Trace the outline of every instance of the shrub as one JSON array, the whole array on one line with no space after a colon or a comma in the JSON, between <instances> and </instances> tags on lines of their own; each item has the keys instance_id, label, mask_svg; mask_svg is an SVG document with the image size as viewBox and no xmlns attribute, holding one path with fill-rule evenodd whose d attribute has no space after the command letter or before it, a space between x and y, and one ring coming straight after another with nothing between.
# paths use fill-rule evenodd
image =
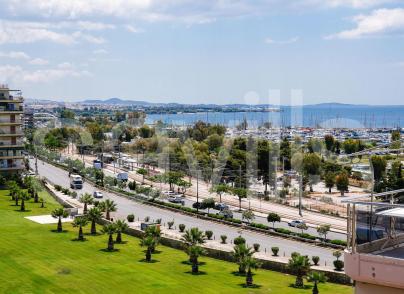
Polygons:
<instances>
[{"instance_id":1,"label":"shrub","mask_svg":"<svg viewBox=\"0 0 404 294\"><path fill-rule=\"evenodd\" d=\"M186 224L179 224L179 230L180 232L184 232L186 226L184 225Z\"/></svg>"},{"instance_id":2,"label":"shrub","mask_svg":"<svg viewBox=\"0 0 404 294\"><path fill-rule=\"evenodd\" d=\"M275 228L275 230L276 232L288 235L291 235L293 232L287 229L281 228Z\"/></svg>"},{"instance_id":3,"label":"shrub","mask_svg":"<svg viewBox=\"0 0 404 294\"><path fill-rule=\"evenodd\" d=\"M170 221L168 222L167 222L169 230L170 228L171 230L174 224L174 221Z\"/></svg>"},{"instance_id":4,"label":"shrub","mask_svg":"<svg viewBox=\"0 0 404 294\"><path fill-rule=\"evenodd\" d=\"M344 262L341 260L335 260L333 263L336 271L342 271L344 267Z\"/></svg>"},{"instance_id":5,"label":"shrub","mask_svg":"<svg viewBox=\"0 0 404 294\"><path fill-rule=\"evenodd\" d=\"M208 240L212 240L211 239L213 235L213 232L209 230L204 232L206 233L205 234Z\"/></svg>"},{"instance_id":6,"label":"shrub","mask_svg":"<svg viewBox=\"0 0 404 294\"><path fill-rule=\"evenodd\" d=\"M134 214L129 214L127 217L127 221L130 222L134 222L135 218Z\"/></svg>"},{"instance_id":7,"label":"shrub","mask_svg":"<svg viewBox=\"0 0 404 294\"><path fill-rule=\"evenodd\" d=\"M347 244L347 242L342 240L338 240L337 239L329 241L329 243L336 245L346 246Z\"/></svg>"},{"instance_id":8,"label":"shrub","mask_svg":"<svg viewBox=\"0 0 404 294\"><path fill-rule=\"evenodd\" d=\"M292 252L291 254L291 258L294 259L296 257L302 255L300 253L296 252Z\"/></svg>"},{"instance_id":9,"label":"shrub","mask_svg":"<svg viewBox=\"0 0 404 294\"><path fill-rule=\"evenodd\" d=\"M149 222L150 221L150 217L148 216L147 215L144 219L144 222Z\"/></svg>"},{"instance_id":10,"label":"shrub","mask_svg":"<svg viewBox=\"0 0 404 294\"><path fill-rule=\"evenodd\" d=\"M161 224L162 219L160 218L158 219L156 219L155 222L157 224Z\"/></svg>"},{"instance_id":11,"label":"shrub","mask_svg":"<svg viewBox=\"0 0 404 294\"><path fill-rule=\"evenodd\" d=\"M296 235L302 238L312 240L316 240L316 237L307 233L299 233Z\"/></svg>"},{"instance_id":12,"label":"shrub","mask_svg":"<svg viewBox=\"0 0 404 294\"><path fill-rule=\"evenodd\" d=\"M54 187L57 191L61 191L62 189L63 188L59 185L54 185Z\"/></svg>"},{"instance_id":13,"label":"shrub","mask_svg":"<svg viewBox=\"0 0 404 294\"><path fill-rule=\"evenodd\" d=\"M265 230L268 230L269 228L269 227L263 224L257 223L251 223L250 226L253 227Z\"/></svg>"},{"instance_id":14,"label":"shrub","mask_svg":"<svg viewBox=\"0 0 404 294\"><path fill-rule=\"evenodd\" d=\"M245 244L246 242L245 238L241 237L243 236L240 236L236 237L233 241L234 245L236 245Z\"/></svg>"},{"instance_id":15,"label":"shrub","mask_svg":"<svg viewBox=\"0 0 404 294\"><path fill-rule=\"evenodd\" d=\"M128 183L128 188L133 191L136 190L136 182L134 181Z\"/></svg>"},{"instance_id":16,"label":"shrub","mask_svg":"<svg viewBox=\"0 0 404 294\"><path fill-rule=\"evenodd\" d=\"M312 256L312 260L315 266L317 266L320 260L319 256Z\"/></svg>"},{"instance_id":17,"label":"shrub","mask_svg":"<svg viewBox=\"0 0 404 294\"><path fill-rule=\"evenodd\" d=\"M221 235L220 238L221 238L221 242L222 244L226 244L227 238L227 236L225 235Z\"/></svg>"},{"instance_id":18,"label":"shrub","mask_svg":"<svg viewBox=\"0 0 404 294\"><path fill-rule=\"evenodd\" d=\"M78 195L76 191L73 191L71 194L72 198L75 198L73 199L77 198Z\"/></svg>"},{"instance_id":19,"label":"shrub","mask_svg":"<svg viewBox=\"0 0 404 294\"><path fill-rule=\"evenodd\" d=\"M256 243L254 243L253 246L255 252L259 252L260 246L260 244Z\"/></svg>"},{"instance_id":20,"label":"shrub","mask_svg":"<svg viewBox=\"0 0 404 294\"><path fill-rule=\"evenodd\" d=\"M338 250L333 252L333 255L338 261L341 256L342 256L342 252Z\"/></svg>"},{"instance_id":21,"label":"shrub","mask_svg":"<svg viewBox=\"0 0 404 294\"><path fill-rule=\"evenodd\" d=\"M273 256L278 256L279 248L280 247L271 247L271 250L273 254Z\"/></svg>"}]
</instances>

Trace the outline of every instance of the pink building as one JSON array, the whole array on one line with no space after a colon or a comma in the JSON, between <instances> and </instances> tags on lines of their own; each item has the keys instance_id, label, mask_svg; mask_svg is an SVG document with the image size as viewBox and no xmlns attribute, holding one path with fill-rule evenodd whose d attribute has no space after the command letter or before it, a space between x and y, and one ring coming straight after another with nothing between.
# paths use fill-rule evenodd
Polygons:
<instances>
[{"instance_id":1,"label":"pink building","mask_svg":"<svg viewBox=\"0 0 404 294\"><path fill-rule=\"evenodd\" d=\"M371 202L348 202L348 245L344 255L345 265L345 273L355 281L355 294L395 294L404 293L404 205L398 205L385 203Z\"/></svg>"}]
</instances>

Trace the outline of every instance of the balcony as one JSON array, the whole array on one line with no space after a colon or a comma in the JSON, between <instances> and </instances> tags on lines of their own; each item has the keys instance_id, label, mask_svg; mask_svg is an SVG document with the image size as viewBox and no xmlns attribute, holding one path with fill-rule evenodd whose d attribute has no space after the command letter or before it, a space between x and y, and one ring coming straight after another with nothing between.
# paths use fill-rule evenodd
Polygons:
<instances>
[{"instance_id":1,"label":"balcony","mask_svg":"<svg viewBox=\"0 0 404 294\"><path fill-rule=\"evenodd\" d=\"M14 142L8 141L0 141L0 149L9 148L15 148L17 149L24 148L24 142L22 141L17 140L17 141L13 143Z\"/></svg>"},{"instance_id":2,"label":"balcony","mask_svg":"<svg viewBox=\"0 0 404 294\"><path fill-rule=\"evenodd\" d=\"M0 114L16 114L23 113L23 108L22 106L16 107L14 107L14 104L11 104L7 105L0 105Z\"/></svg>"},{"instance_id":3,"label":"balcony","mask_svg":"<svg viewBox=\"0 0 404 294\"><path fill-rule=\"evenodd\" d=\"M372 287L377 288L379 292L388 289L404 289L404 205L375 202L352 202L348 204L348 246L344 253L345 267L345 273L357 282L357 288L364 287ZM361 290L357 289L359 293L365 293L370 290Z\"/></svg>"},{"instance_id":4,"label":"balcony","mask_svg":"<svg viewBox=\"0 0 404 294\"><path fill-rule=\"evenodd\" d=\"M7 165L8 164L4 165L0 165L0 171L17 170L21 170L25 169L25 166L21 164L11 164Z\"/></svg>"},{"instance_id":5,"label":"balcony","mask_svg":"<svg viewBox=\"0 0 404 294\"><path fill-rule=\"evenodd\" d=\"M13 103L23 103L24 100L22 96L13 96L9 95L8 97L2 96L0 96L0 102Z\"/></svg>"}]
</instances>

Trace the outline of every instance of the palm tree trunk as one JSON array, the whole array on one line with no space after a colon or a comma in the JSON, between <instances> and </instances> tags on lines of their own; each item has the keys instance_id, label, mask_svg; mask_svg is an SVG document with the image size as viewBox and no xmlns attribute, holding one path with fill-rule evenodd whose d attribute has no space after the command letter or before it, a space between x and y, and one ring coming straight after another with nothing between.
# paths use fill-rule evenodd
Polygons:
<instances>
[{"instance_id":1,"label":"palm tree trunk","mask_svg":"<svg viewBox=\"0 0 404 294\"><path fill-rule=\"evenodd\" d=\"M16 207L17 206L19 205L19 201L18 197L14 197Z\"/></svg>"},{"instance_id":2,"label":"palm tree trunk","mask_svg":"<svg viewBox=\"0 0 404 294\"><path fill-rule=\"evenodd\" d=\"M122 238L120 230L118 233L117 231L116 243L121 243L122 242Z\"/></svg>"},{"instance_id":3,"label":"palm tree trunk","mask_svg":"<svg viewBox=\"0 0 404 294\"><path fill-rule=\"evenodd\" d=\"M35 192L34 197L34 202L37 203L39 202L39 199L38 194L39 193Z\"/></svg>"},{"instance_id":4,"label":"palm tree trunk","mask_svg":"<svg viewBox=\"0 0 404 294\"><path fill-rule=\"evenodd\" d=\"M197 272L198 274L199 270L198 262L197 258L194 258L194 261L192 263L192 273L196 274Z\"/></svg>"},{"instance_id":5,"label":"palm tree trunk","mask_svg":"<svg viewBox=\"0 0 404 294\"><path fill-rule=\"evenodd\" d=\"M146 261L149 262L151 261L151 250L148 248L146 252Z\"/></svg>"},{"instance_id":6,"label":"palm tree trunk","mask_svg":"<svg viewBox=\"0 0 404 294\"><path fill-rule=\"evenodd\" d=\"M23 198L21 201L21 204L20 211L25 211L25 202Z\"/></svg>"},{"instance_id":7,"label":"palm tree trunk","mask_svg":"<svg viewBox=\"0 0 404 294\"><path fill-rule=\"evenodd\" d=\"M94 235L96 234L96 224L95 220L92 220L91 227L91 234Z\"/></svg>"},{"instance_id":8,"label":"palm tree trunk","mask_svg":"<svg viewBox=\"0 0 404 294\"><path fill-rule=\"evenodd\" d=\"M253 282L253 279L251 269L249 269L247 273L246 280L246 285L248 286L252 286Z\"/></svg>"},{"instance_id":9,"label":"palm tree trunk","mask_svg":"<svg viewBox=\"0 0 404 294\"><path fill-rule=\"evenodd\" d=\"M84 239L82 227L81 225L79 228L79 231L78 240L83 241Z\"/></svg>"},{"instance_id":10,"label":"palm tree trunk","mask_svg":"<svg viewBox=\"0 0 404 294\"><path fill-rule=\"evenodd\" d=\"M245 269L244 265L240 264L239 267L239 274L245 274L246 272L245 273Z\"/></svg>"},{"instance_id":11,"label":"palm tree trunk","mask_svg":"<svg viewBox=\"0 0 404 294\"><path fill-rule=\"evenodd\" d=\"M85 215L87 212L87 203L84 203L84 207L83 212Z\"/></svg>"},{"instance_id":12,"label":"palm tree trunk","mask_svg":"<svg viewBox=\"0 0 404 294\"><path fill-rule=\"evenodd\" d=\"M106 219L109 220L110 220L110 212L108 209L106 212Z\"/></svg>"},{"instance_id":13,"label":"palm tree trunk","mask_svg":"<svg viewBox=\"0 0 404 294\"><path fill-rule=\"evenodd\" d=\"M312 292L312 294L318 294L319 293L318 288L317 281L314 281L314 286Z\"/></svg>"},{"instance_id":14,"label":"palm tree trunk","mask_svg":"<svg viewBox=\"0 0 404 294\"><path fill-rule=\"evenodd\" d=\"M61 216L59 216L57 228L57 232L62 232L62 225Z\"/></svg>"},{"instance_id":15,"label":"palm tree trunk","mask_svg":"<svg viewBox=\"0 0 404 294\"><path fill-rule=\"evenodd\" d=\"M303 288L304 284L303 283L303 279L302 275L298 274L296 278L295 285L298 288Z\"/></svg>"},{"instance_id":16,"label":"palm tree trunk","mask_svg":"<svg viewBox=\"0 0 404 294\"><path fill-rule=\"evenodd\" d=\"M331 187L329 187L329 192L331 195Z\"/></svg>"},{"instance_id":17,"label":"palm tree trunk","mask_svg":"<svg viewBox=\"0 0 404 294\"><path fill-rule=\"evenodd\" d=\"M111 233L109 236L108 245L108 251L113 251L114 247L113 237Z\"/></svg>"}]
</instances>

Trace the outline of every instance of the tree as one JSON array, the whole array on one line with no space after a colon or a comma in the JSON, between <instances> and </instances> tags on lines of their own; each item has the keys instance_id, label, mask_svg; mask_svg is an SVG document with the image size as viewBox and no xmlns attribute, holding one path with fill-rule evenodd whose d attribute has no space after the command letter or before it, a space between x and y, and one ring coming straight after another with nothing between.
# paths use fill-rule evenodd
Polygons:
<instances>
[{"instance_id":1,"label":"tree","mask_svg":"<svg viewBox=\"0 0 404 294\"><path fill-rule=\"evenodd\" d=\"M199 230L198 228L194 227L195 228L188 229L182 237L182 241L184 241L186 245L190 246L192 245L201 244L205 243L206 237L204 232Z\"/></svg>"},{"instance_id":2,"label":"tree","mask_svg":"<svg viewBox=\"0 0 404 294\"><path fill-rule=\"evenodd\" d=\"M122 243L122 233L126 231L129 227L127 223L125 221L121 220L118 220L114 222L114 223L116 230L117 235L116 239L116 243Z\"/></svg>"},{"instance_id":3,"label":"tree","mask_svg":"<svg viewBox=\"0 0 404 294\"><path fill-rule=\"evenodd\" d=\"M95 172L96 185L100 185L100 186L104 187L104 172L102 170L96 169Z\"/></svg>"},{"instance_id":4,"label":"tree","mask_svg":"<svg viewBox=\"0 0 404 294\"><path fill-rule=\"evenodd\" d=\"M173 191L174 189L174 185L176 185L183 175L181 172L174 171L170 171L168 172L167 172L162 175L162 179L164 183L168 183L170 187L170 190Z\"/></svg>"},{"instance_id":5,"label":"tree","mask_svg":"<svg viewBox=\"0 0 404 294\"><path fill-rule=\"evenodd\" d=\"M278 214L274 213L269 213L267 217L268 222L272 222L273 226L273 230L274 228L275 221L276 222L280 222L281 220L280 216Z\"/></svg>"},{"instance_id":6,"label":"tree","mask_svg":"<svg viewBox=\"0 0 404 294\"><path fill-rule=\"evenodd\" d=\"M25 211L25 201L28 201L31 197L31 196L27 191L23 190L19 190L16 197L21 200L20 211Z\"/></svg>"},{"instance_id":7,"label":"tree","mask_svg":"<svg viewBox=\"0 0 404 294\"><path fill-rule=\"evenodd\" d=\"M12 180L8 181L7 181L6 185L9 190L9 195L13 198L11 199L15 200L14 198L20 188L17 183L16 181ZM16 206L18 206L18 202L17 201Z\"/></svg>"},{"instance_id":8,"label":"tree","mask_svg":"<svg viewBox=\"0 0 404 294\"><path fill-rule=\"evenodd\" d=\"M160 243L161 235L161 231L159 226L153 225L154 226L149 226L146 228L145 235L149 236L153 238L155 242L154 243L154 247L152 247L152 254L155 250L155 246L156 246Z\"/></svg>"},{"instance_id":9,"label":"tree","mask_svg":"<svg viewBox=\"0 0 404 294\"><path fill-rule=\"evenodd\" d=\"M308 274L307 279L309 282L313 282L314 284L312 291L312 294L317 294L319 293L318 288L318 283L325 283L327 279L327 278L324 273L320 272L313 271Z\"/></svg>"},{"instance_id":10,"label":"tree","mask_svg":"<svg viewBox=\"0 0 404 294\"><path fill-rule=\"evenodd\" d=\"M232 194L238 197L239 203L239 211L241 211L241 203L242 199L247 197L247 190L244 188L233 188L232 190Z\"/></svg>"},{"instance_id":11,"label":"tree","mask_svg":"<svg viewBox=\"0 0 404 294\"><path fill-rule=\"evenodd\" d=\"M284 163L284 169L286 170L290 170L291 168L291 158L292 158L291 154L291 150L290 143L286 137L284 137L281 142L280 145L280 158L282 158Z\"/></svg>"},{"instance_id":12,"label":"tree","mask_svg":"<svg viewBox=\"0 0 404 294\"><path fill-rule=\"evenodd\" d=\"M93 199L92 195L88 193L84 193L79 199L80 202L83 203L84 203L84 207L83 212L85 214L87 214L88 210L88 204L92 204L94 199Z\"/></svg>"},{"instance_id":13,"label":"tree","mask_svg":"<svg viewBox=\"0 0 404 294\"><path fill-rule=\"evenodd\" d=\"M86 226L88 223L88 219L86 217L80 216L82 217L75 217L75 218L72 224L74 228L75 227L78 227L79 229L78 236L77 240L82 241L84 241L83 229L82 228Z\"/></svg>"},{"instance_id":14,"label":"tree","mask_svg":"<svg viewBox=\"0 0 404 294\"><path fill-rule=\"evenodd\" d=\"M148 263L149 262L151 261L151 257L156 244L155 240L152 236L148 235L144 235L144 236L141 241L140 244L142 247L146 247L146 252L145 259Z\"/></svg>"},{"instance_id":15,"label":"tree","mask_svg":"<svg viewBox=\"0 0 404 294\"><path fill-rule=\"evenodd\" d=\"M222 200L221 198L223 194L229 191L229 186L225 185L227 184L220 183L220 184L214 186L211 190L211 192L215 192L219 197L219 201L221 204Z\"/></svg>"},{"instance_id":16,"label":"tree","mask_svg":"<svg viewBox=\"0 0 404 294\"><path fill-rule=\"evenodd\" d=\"M192 185L191 183L185 180L181 179L177 182L178 187L180 187L182 191L182 194L185 195L187 189L191 187Z\"/></svg>"},{"instance_id":17,"label":"tree","mask_svg":"<svg viewBox=\"0 0 404 294\"><path fill-rule=\"evenodd\" d=\"M348 189L349 183L349 179L347 174L344 170L343 172L340 172L336 177L335 181L337 189L341 194L341 196L344 196L345 191L349 190Z\"/></svg>"},{"instance_id":18,"label":"tree","mask_svg":"<svg viewBox=\"0 0 404 294\"><path fill-rule=\"evenodd\" d=\"M336 177L334 173L332 172L327 172L324 178L325 186L329 189L329 193L331 193L331 190L333 186L334 186L336 181Z\"/></svg>"},{"instance_id":19,"label":"tree","mask_svg":"<svg viewBox=\"0 0 404 294\"><path fill-rule=\"evenodd\" d=\"M255 216L252 210L250 209L243 211L242 216L243 221L245 219L249 224L255 217Z\"/></svg>"},{"instance_id":20,"label":"tree","mask_svg":"<svg viewBox=\"0 0 404 294\"><path fill-rule=\"evenodd\" d=\"M324 140L327 151L331 152L332 151L334 147L335 139L332 135L327 134L326 136L325 134Z\"/></svg>"},{"instance_id":21,"label":"tree","mask_svg":"<svg viewBox=\"0 0 404 294\"><path fill-rule=\"evenodd\" d=\"M317 233L321 236L323 236L323 240L326 241L327 239L327 235L330 230L331 226L328 224L322 224L324 225L319 225L317 228Z\"/></svg>"},{"instance_id":22,"label":"tree","mask_svg":"<svg viewBox=\"0 0 404 294\"><path fill-rule=\"evenodd\" d=\"M199 256L204 254L205 252L203 248L197 245L192 245L187 248L186 251L189 256L189 258L192 268L192 272L193 274L197 274L199 271L199 265L198 260Z\"/></svg>"},{"instance_id":23,"label":"tree","mask_svg":"<svg viewBox=\"0 0 404 294\"><path fill-rule=\"evenodd\" d=\"M235 245L233 249L233 255L234 259L238 265L239 266L239 270L238 270L240 274L245 274L246 272L246 266L245 262L247 258L252 256L254 251L251 247L248 247L245 243L242 243Z\"/></svg>"},{"instance_id":24,"label":"tree","mask_svg":"<svg viewBox=\"0 0 404 294\"><path fill-rule=\"evenodd\" d=\"M42 185L41 184L38 180L31 176L28 176L24 178L24 183L28 190L31 195L32 198L34 198L34 202L37 203L39 202L38 192L42 191L43 189Z\"/></svg>"},{"instance_id":25,"label":"tree","mask_svg":"<svg viewBox=\"0 0 404 294\"><path fill-rule=\"evenodd\" d=\"M346 154L350 154L354 153L358 151L358 141L353 139L348 139L343 142L343 147L344 151Z\"/></svg>"},{"instance_id":26,"label":"tree","mask_svg":"<svg viewBox=\"0 0 404 294\"><path fill-rule=\"evenodd\" d=\"M90 230L92 235L96 235L96 222L100 220L102 217L102 211L97 207L92 207L88 212L86 216L89 221L91 221L91 230Z\"/></svg>"},{"instance_id":27,"label":"tree","mask_svg":"<svg viewBox=\"0 0 404 294\"><path fill-rule=\"evenodd\" d=\"M113 251L114 249L114 244L113 235L116 231L116 228L114 224L106 224L108 225L104 225L102 232L105 234L108 234L108 241L107 250L109 251Z\"/></svg>"},{"instance_id":28,"label":"tree","mask_svg":"<svg viewBox=\"0 0 404 294\"><path fill-rule=\"evenodd\" d=\"M298 254L294 254L290 260L289 258L288 266L291 271L296 274L296 276L295 287L299 288L303 288L304 287L303 278L307 273L310 269L310 262L308 257Z\"/></svg>"},{"instance_id":29,"label":"tree","mask_svg":"<svg viewBox=\"0 0 404 294\"><path fill-rule=\"evenodd\" d=\"M207 198L202 201L202 206L204 209L208 209L208 215L210 210L210 209L215 207L215 202L213 198Z\"/></svg>"},{"instance_id":30,"label":"tree","mask_svg":"<svg viewBox=\"0 0 404 294\"><path fill-rule=\"evenodd\" d=\"M254 258L250 256L244 260L244 265L247 272L246 279L246 286L249 287L253 285L253 277L252 272L253 268L255 270L259 268L260 267L260 263Z\"/></svg>"},{"instance_id":31,"label":"tree","mask_svg":"<svg viewBox=\"0 0 404 294\"><path fill-rule=\"evenodd\" d=\"M296 227L301 230L301 234L303 234L306 229L307 231L308 227L305 223L301 222L302 223L299 223Z\"/></svg>"},{"instance_id":32,"label":"tree","mask_svg":"<svg viewBox=\"0 0 404 294\"><path fill-rule=\"evenodd\" d=\"M113 200L107 199L104 201L100 202L98 206L101 210L101 211L105 212L107 221L108 220L110 220L110 214L111 212L115 212L117 210L117 206Z\"/></svg>"},{"instance_id":33,"label":"tree","mask_svg":"<svg viewBox=\"0 0 404 294\"><path fill-rule=\"evenodd\" d=\"M371 163L373 167L374 179L377 182L375 183L379 183L381 181L385 174L386 170L387 162L385 158L381 156L375 155L371 157Z\"/></svg>"},{"instance_id":34,"label":"tree","mask_svg":"<svg viewBox=\"0 0 404 294\"><path fill-rule=\"evenodd\" d=\"M309 176L310 182L309 181L310 187L310 192L313 192L313 185L316 181L320 172L321 163L321 159L318 155L314 153L309 153L311 154L306 154L303 158L303 170L305 174Z\"/></svg>"},{"instance_id":35,"label":"tree","mask_svg":"<svg viewBox=\"0 0 404 294\"><path fill-rule=\"evenodd\" d=\"M58 219L57 232L61 232L63 231L62 226L62 218L66 218L69 215L67 211L62 208L58 208L54 210L53 210L51 214L53 218L57 218Z\"/></svg>"},{"instance_id":36,"label":"tree","mask_svg":"<svg viewBox=\"0 0 404 294\"><path fill-rule=\"evenodd\" d=\"M140 168L137 170L137 174L142 175L142 184L144 184L145 177L148 173L148 170L144 168Z\"/></svg>"}]
</instances>

